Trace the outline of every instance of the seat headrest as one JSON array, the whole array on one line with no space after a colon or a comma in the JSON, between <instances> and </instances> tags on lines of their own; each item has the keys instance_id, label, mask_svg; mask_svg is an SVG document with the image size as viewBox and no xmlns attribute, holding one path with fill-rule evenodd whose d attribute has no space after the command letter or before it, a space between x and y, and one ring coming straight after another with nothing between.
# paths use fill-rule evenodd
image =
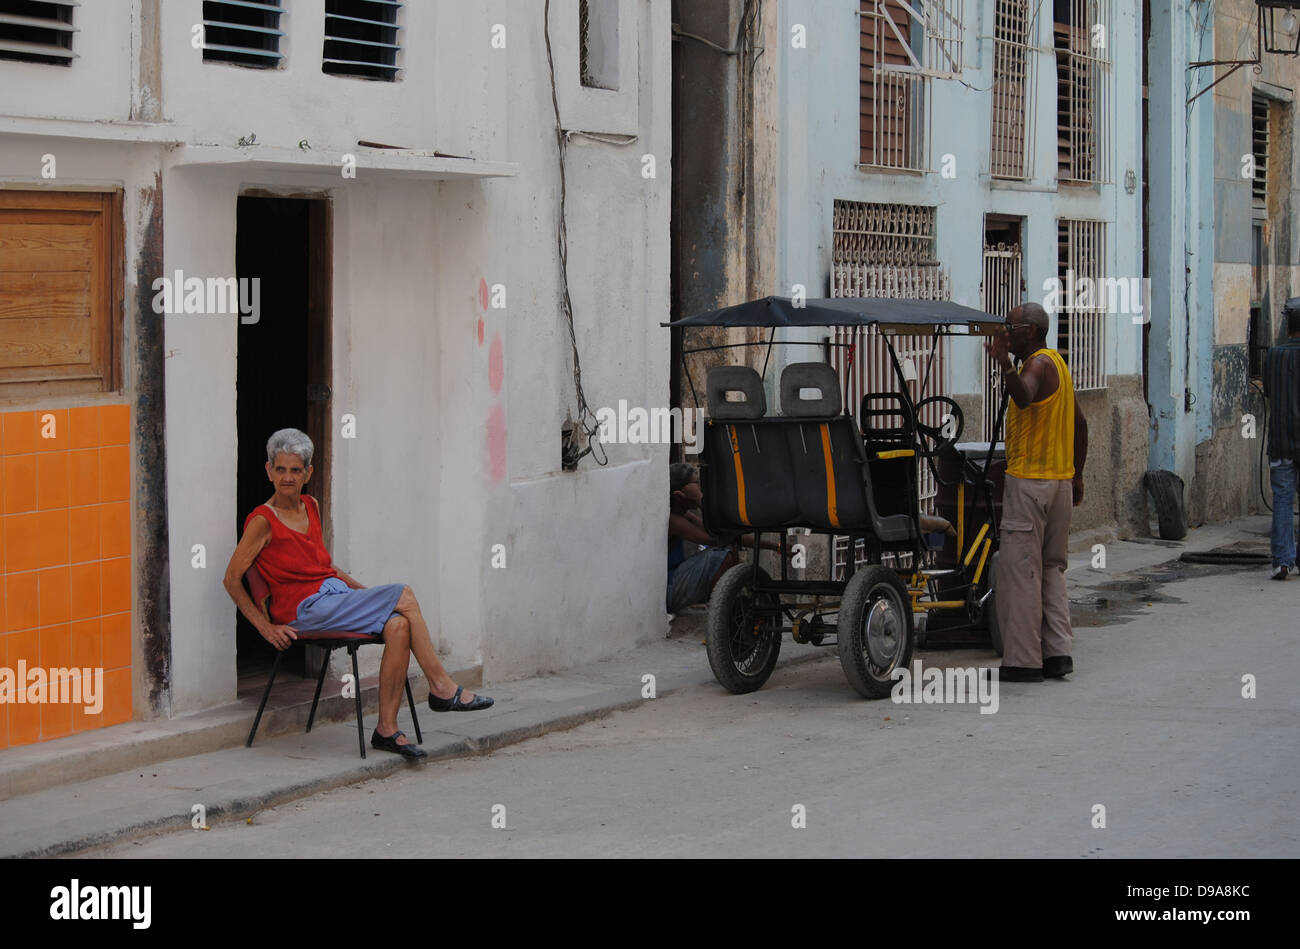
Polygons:
<instances>
[{"instance_id":1,"label":"seat headrest","mask_svg":"<svg viewBox=\"0 0 1300 949\"><path fill-rule=\"evenodd\" d=\"M789 364L782 373L780 381L781 410L784 416L810 418L828 418L840 414L842 403L839 379L833 367L826 363L818 362L804 362ZM804 390L816 390L817 396L808 397L804 395Z\"/></svg>"},{"instance_id":2,"label":"seat headrest","mask_svg":"<svg viewBox=\"0 0 1300 949\"><path fill-rule=\"evenodd\" d=\"M762 378L755 369L745 366L724 366L711 368L706 375L706 386L708 413L711 418L741 420L762 418L766 413L766 401ZM727 399L728 393L741 393L744 401L732 401Z\"/></svg>"}]
</instances>

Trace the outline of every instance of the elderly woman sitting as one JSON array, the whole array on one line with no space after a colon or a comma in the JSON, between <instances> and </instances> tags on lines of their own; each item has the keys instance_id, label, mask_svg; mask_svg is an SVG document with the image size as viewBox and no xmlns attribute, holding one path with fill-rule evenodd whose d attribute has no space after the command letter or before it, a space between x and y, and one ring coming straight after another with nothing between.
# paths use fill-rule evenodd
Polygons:
<instances>
[{"instance_id":1,"label":"elderly woman sitting","mask_svg":"<svg viewBox=\"0 0 1300 949\"><path fill-rule=\"evenodd\" d=\"M412 651L430 686L429 705L433 711L470 711L491 707L493 699L464 692L447 673L436 654L417 599L409 586L395 583L368 589L334 565L324 545L317 500L302 492L312 473L313 442L306 434L293 428L275 432L268 441L266 471L275 491L270 500L250 513L244 521L244 534L232 556L224 578L224 586L242 613L276 649L287 650L300 632L342 629L381 636L385 645L379 676L379 723L371 739L373 747L420 759L427 754L397 729L397 717ZM243 587L241 578L255 561L271 589L271 622L262 614Z\"/></svg>"}]
</instances>

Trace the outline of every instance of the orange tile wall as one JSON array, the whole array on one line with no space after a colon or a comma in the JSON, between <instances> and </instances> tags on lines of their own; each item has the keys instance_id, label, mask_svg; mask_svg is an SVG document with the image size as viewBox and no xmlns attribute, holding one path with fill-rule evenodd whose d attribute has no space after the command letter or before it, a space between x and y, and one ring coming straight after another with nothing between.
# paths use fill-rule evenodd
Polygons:
<instances>
[{"instance_id":1,"label":"orange tile wall","mask_svg":"<svg viewBox=\"0 0 1300 949\"><path fill-rule=\"evenodd\" d=\"M103 710L99 715L87 714L81 705L0 703L0 748L31 743L128 721L131 717L131 503L130 418L127 404L66 409L0 413L0 666L15 670L21 658L28 666L99 668L104 670ZM53 437L42 437L49 431L48 416L53 416Z\"/></svg>"}]
</instances>

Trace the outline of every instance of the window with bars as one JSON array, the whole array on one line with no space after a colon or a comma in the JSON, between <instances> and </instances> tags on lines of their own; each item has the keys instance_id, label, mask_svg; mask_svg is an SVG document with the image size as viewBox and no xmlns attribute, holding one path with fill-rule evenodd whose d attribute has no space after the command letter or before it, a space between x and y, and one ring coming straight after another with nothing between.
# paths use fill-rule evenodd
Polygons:
<instances>
[{"instance_id":1,"label":"window with bars","mask_svg":"<svg viewBox=\"0 0 1300 949\"><path fill-rule=\"evenodd\" d=\"M1105 278L1105 223L1098 221L1059 219L1058 224L1058 271L1060 303L1057 309L1057 348L1067 363L1076 390L1099 389L1106 387L1105 358L1105 318L1113 295L1112 282Z\"/></svg>"},{"instance_id":2,"label":"window with bars","mask_svg":"<svg viewBox=\"0 0 1300 949\"><path fill-rule=\"evenodd\" d=\"M1058 182L1096 184L1109 182L1110 65L1109 0L1053 0L1054 19L1053 35L1057 74Z\"/></svg>"},{"instance_id":3,"label":"window with bars","mask_svg":"<svg viewBox=\"0 0 1300 949\"><path fill-rule=\"evenodd\" d=\"M1270 100L1255 93L1252 97L1252 118L1251 135L1254 172L1252 182L1252 207L1258 211L1266 211L1268 194L1268 159L1270 132Z\"/></svg>"},{"instance_id":4,"label":"window with bars","mask_svg":"<svg viewBox=\"0 0 1300 949\"><path fill-rule=\"evenodd\" d=\"M618 0L579 0L579 72L581 85L585 87L618 91Z\"/></svg>"},{"instance_id":5,"label":"window with bars","mask_svg":"<svg viewBox=\"0 0 1300 949\"><path fill-rule=\"evenodd\" d=\"M280 22L283 11L279 0L219 0L206 0L203 4L203 59L207 62L219 62L257 68L273 68L279 65L283 58L279 48L283 33Z\"/></svg>"},{"instance_id":6,"label":"window with bars","mask_svg":"<svg viewBox=\"0 0 1300 949\"><path fill-rule=\"evenodd\" d=\"M1023 219L990 214L985 217L985 226L981 291L981 307L985 312L1005 317L1015 307L1024 301L1025 282L1023 278ZM983 418L983 437L986 442L1002 440L1005 419L998 425L998 414L1005 386L1000 367L984 353Z\"/></svg>"},{"instance_id":7,"label":"window with bars","mask_svg":"<svg viewBox=\"0 0 1300 949\"><path fill-rule=\"evenodd\" d=\"M904 10L902 0L863 0L860 13L860 166L923 171L928 165L928 99L927 78L910 66L918 60L913 50L920 45L912 30L913 22Z\"/></svg>"},{"instance_id":8,"label":"window with bars","mask_svg":"<svg viewBox=\"0 0 1300 949\"><path fill-rule=\"evenodd\" d=\"M936 258L936 208L923 206L835 201L833 211L832 298L867 296L918 299L951 299L951 280ZM838 326L833 332L830 362L840 376L844 405L857 416L863 397L870 392L894 392L901 386L888 355L885 337L874 326L865 330ZM915 402L944 391L945 351L943 340L932 335L892 336L890 340L902 366L909 392ZM923 512L932 513L937 489L931 468L922 460L918 465L918 501ZM849 538L837 535L833 543L833 576L842 579L849 554ZM923 411L922 421L937 428L944 424L940 405L929 405ZM877 425L902 424L901 416L877 418ZM872 409L893 409L892 403L873 399ZM859 564L868 554L860 544L854 555Z\"/></svg>"},{"instance_id":9,"label":"window with bars","mask_svg":"<svg viewBox=\"0 0 1300 949\"><path fill-rule=\"evenodd\" d=\"M72 48L75 29L73 25L73 8L79 4L73 0L0 0L0 59L55 65L70 65L74 55Z\"/></svg>"},{"instance_id":10,"label":"window with bars","mask_svg":"<svg viewBox=\"0 0 1300 949\"><path fill-rule=\"evenodd\" d=\"M963 32L964 0L860 0L860 166L918 171L928 169L929 115L929 81L933 78L959 78L963 68Z\"/></svg>"},{"instance_id":11,"label":"window with bars","mask_svg":"<svg viewBox=\"0 0 1300 949\"><path fill-rule=\"evenodd\" d=\"M937 266L935 255L936 211L934 207L834 200L832 265L861 265L866 264L896 266L914 265Z\"/></svg>"},{"instance_id":12,"label":"window with bars","mask_svg":"<svg viewBox=\"0 0 1300 949\"><path fill-rule=\"evenodd\" d=\"M400 51L398 14L403 4L398 0L325 0L326 11L322 71L326 74L393 82L399 70L397 59Z\"/></svg>"},{"instance_id":13,"label":"window with bars","mask_svg":"<svg viewBox=\"0 0 1300 949\"><path fill-rule=\"evenodd\" d=\"M1033 175L1035 79L1037 57L1033 42L1033 11L1028 0L996 0L994 34L990 170L993 177L1016 180L1029 180Z\"/></svg>"}]
</instances>

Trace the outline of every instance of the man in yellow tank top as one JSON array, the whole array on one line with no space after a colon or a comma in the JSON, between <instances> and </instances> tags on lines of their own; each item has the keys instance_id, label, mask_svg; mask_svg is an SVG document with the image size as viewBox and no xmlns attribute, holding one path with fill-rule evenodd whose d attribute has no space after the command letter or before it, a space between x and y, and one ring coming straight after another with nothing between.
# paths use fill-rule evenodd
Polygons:
<instances>
[{"instance_id":1,"label":"man in yellow tank top","mask_svg":"<svg viewBox=\"0 0 1300 949\"><path fill-rule=\"evenodd\" d=\"M1050 319L1040 305L1028 302L1010 311L1006 331L993 338L985 347L1001 371L1010 399L1006 421L1007 475L1004 486L995 603L1004 646L1001 681L1041 681L1046 677L1063 677L1073 672L1071 627L1065 577L1071 509L1083 501L1083 470L1087 452L1087 424L1077 404L1069 370L1059 353L1045 346ZM1011 353L1022 363L1018 373L1008 357Z\"/></svg>"}]
</instances>

